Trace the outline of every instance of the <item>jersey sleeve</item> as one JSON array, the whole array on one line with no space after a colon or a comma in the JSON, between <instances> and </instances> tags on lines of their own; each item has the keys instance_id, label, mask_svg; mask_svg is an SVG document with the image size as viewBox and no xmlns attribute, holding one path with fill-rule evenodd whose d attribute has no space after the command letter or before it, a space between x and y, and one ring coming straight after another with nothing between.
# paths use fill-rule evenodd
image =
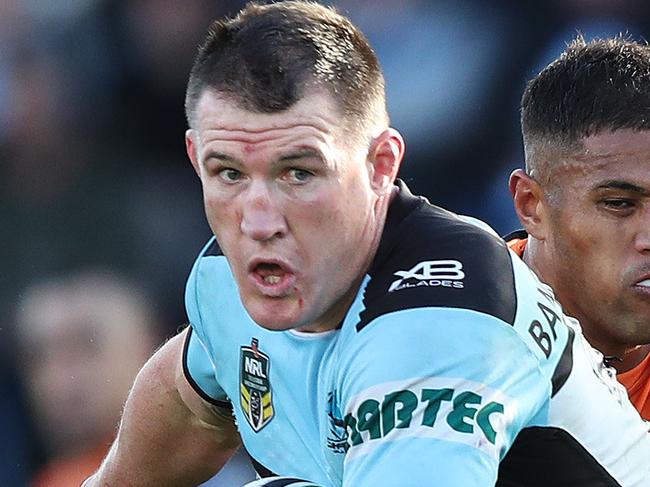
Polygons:
<instances>
[{"instance_id":1,"label":"jersey sleeve","mask_svg":"<svg viewBox=\"0 0 650 487\"><path fill-rule=\"evenodd\" d=\"M183 351L183 369L186 378L195 391L205 400L219 407L230 408L230 403L226 394L216 380L216 366L207 346L204 331L199 302L197 298L197 289L199 284L201 261L205 248L194 265L187 282L185 294L185 302L187 315L190 323L190 329L187 335ZM206 247L207 248L212 244L212 239Z\"/></svg>"},{"instance_id":2,"label":"jersey sleeve","mask_svg":"<svg viewBox=\"0 0 650 487\"><path fill-rule=\"evenodd\" d=\"M539 369L538 361L511 326L497 318L477 311L449 308L420 308L400 311L378 317L355 336L355 345L343 360L340 397L348 439L344 467L343 486L443 485L447 487L486 486L495 485L499 463L521 429L536 416L546 414L544 407L550 394L550 384Z\"/></svg>"}]
</instances>

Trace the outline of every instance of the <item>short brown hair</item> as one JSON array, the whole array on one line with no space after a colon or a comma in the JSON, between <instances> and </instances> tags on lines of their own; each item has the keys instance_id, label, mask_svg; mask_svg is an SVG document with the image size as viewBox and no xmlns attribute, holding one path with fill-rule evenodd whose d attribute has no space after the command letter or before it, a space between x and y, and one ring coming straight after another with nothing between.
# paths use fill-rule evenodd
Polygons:
<instances>
[{"instance_id":1,"label":"short brown hair","mask_svg":"<svg viewBox=\"0 0 650 487\"><path fill-rule=\"evenodd\" d=\"M210 27L205 40L199 49L190 74L185 101L186 115L189 125L193 125L196 106L201 95L206 88L225 95L246 110L269 113L287 110L304 95L307 87L313 85L327 88L346 118L366 124L370 119L380 117L382 123L388 123L385 100L384 79L377 58L365 37L351 22L332 8L308 1L285 1L266 5L250 3L234 18L215 21Z\"/></svg>"}]
</instances>

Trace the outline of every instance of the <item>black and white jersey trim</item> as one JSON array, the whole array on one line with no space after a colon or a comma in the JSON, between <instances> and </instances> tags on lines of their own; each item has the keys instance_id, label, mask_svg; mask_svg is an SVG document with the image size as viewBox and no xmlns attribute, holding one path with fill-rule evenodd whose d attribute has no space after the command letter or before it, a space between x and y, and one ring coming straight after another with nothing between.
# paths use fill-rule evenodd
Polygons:
<instances>
[{"instance_id":1,"label":"black and white jersey trim","mask_svg":"<svg viewBox=\"0 0 650 487\"><path fill-rule=\"evenodd\" d=\"M194 331L191 325L185 339L182 356L183 373L187 381L197 394L203 399L209 403L224 410L229 413L232 412L232 404L226 400L219 400L211 397L198 385L191 375L188 368L188 355L189 345L192 334Z\"/></svg>"},{"instance_id":2,"label":"black and white jersey trim","mask_svg":"<svg viewBox=\"0 0 650 487\"><path fill-rule=\"evenodd\" d=\"M398 180L399 193L391 203L384 231L376 257L368 272L370 279L364 293L364 308L356 329L360 331L379 316L400 310L427 307L442 307L473 310L496 317L512 325L515 319L517 302L511 258L506 246L502 240L448 211L430 204L423 198L414 196L402 182ZM448 280L443 277L427 279L423 274L418 275L418 268L429 269L447 263L457 275ZM395 281L400 281L400 285L395 289Z\"/></svg>"}]
</instances>

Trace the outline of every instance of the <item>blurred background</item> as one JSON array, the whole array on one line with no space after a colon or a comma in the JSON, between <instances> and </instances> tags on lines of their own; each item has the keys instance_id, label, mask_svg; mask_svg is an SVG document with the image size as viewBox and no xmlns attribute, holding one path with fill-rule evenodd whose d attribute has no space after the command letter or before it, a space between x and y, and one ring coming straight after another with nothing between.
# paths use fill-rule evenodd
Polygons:
<instances>
[{"instance_id":1,"label":"blurred background","mask_svg":"<svg viewBox=\"0 0 650 487\"><path fill-rule=\"evenodd\" d=\"M0 248L4 248L0 275L0 482L4 487L75 485L74 471L93 470L113 437L121 405L136 371L157 346L184 322L183 289L191 264L210 233L203 216L199 181L185 158L183 102L185 83L196 46L213 18L236 12L245 2L230 0L0 0ZM384 66L392 124L406 136L407 152L401 175L416 192L449 209L483 218L502 234L518 227L507 189L508 173L523 164L517 105L526 82L558 54L579 32L590 38L624 34L641 41L650 29L650 10L643 0L548 0L544 2L457 0L343 0L332 2L365 32ZM225 481L213 485L236 485Z\"/></svg>"}]
</instances>

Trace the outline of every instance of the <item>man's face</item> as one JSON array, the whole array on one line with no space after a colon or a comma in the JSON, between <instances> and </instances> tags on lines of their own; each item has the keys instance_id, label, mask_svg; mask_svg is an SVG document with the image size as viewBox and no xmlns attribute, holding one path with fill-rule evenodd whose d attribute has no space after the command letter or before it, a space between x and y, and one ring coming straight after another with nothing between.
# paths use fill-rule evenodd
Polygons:
<instances>
[{"instance_id":1,"label":"man's face","mask_svg":"<svg viewBox=\"0 0 650 487\"><path fill-rule=\"evenodd\" d=\"M189 155L202 181L207 218L235 277L243 303L251 316L261 326L276 330L292 329L321 330L334 328L343 316L357 289L360 278L371 259L381 226L376 210L380 196L371 183L374 168L367 158L369 146L364 143L354 143L344 135L342 118L330 96L316 92L307 95L288 110L271 114L252 113L207 90L197 105L195 130L189 130L186 141Z\"/></svg>"},{"instance_id":2,"label":"man's face","mask_svg":"<svg viewBox=\"0 0 650 487\"><path fill-rule=\"evenodd\" d=\"M569 158L551 173L551 184L559 188L558 200L550 205L546 241L548 247L547 272L565 309L581 321L593 345L605 351L650 342L650 131L621 130L614 132L606 132L583 139L585 149Z\"/></svg>"},{"instance_id":3,"label":"man's face","mask_svg":"<svg viewBox=\"0 0 650 487\"><path fill-rule=\"evenodd\" d=\"M78 452L112 436L125 399L135 376L153 349L155 338L145 325L146 318L139 304L125 298L97 280L87 279L79 284L59 283L54 287L31 294L21 310L21 360L36 424L50 453L63 456Z\"/></svg>"}]
</instances>

